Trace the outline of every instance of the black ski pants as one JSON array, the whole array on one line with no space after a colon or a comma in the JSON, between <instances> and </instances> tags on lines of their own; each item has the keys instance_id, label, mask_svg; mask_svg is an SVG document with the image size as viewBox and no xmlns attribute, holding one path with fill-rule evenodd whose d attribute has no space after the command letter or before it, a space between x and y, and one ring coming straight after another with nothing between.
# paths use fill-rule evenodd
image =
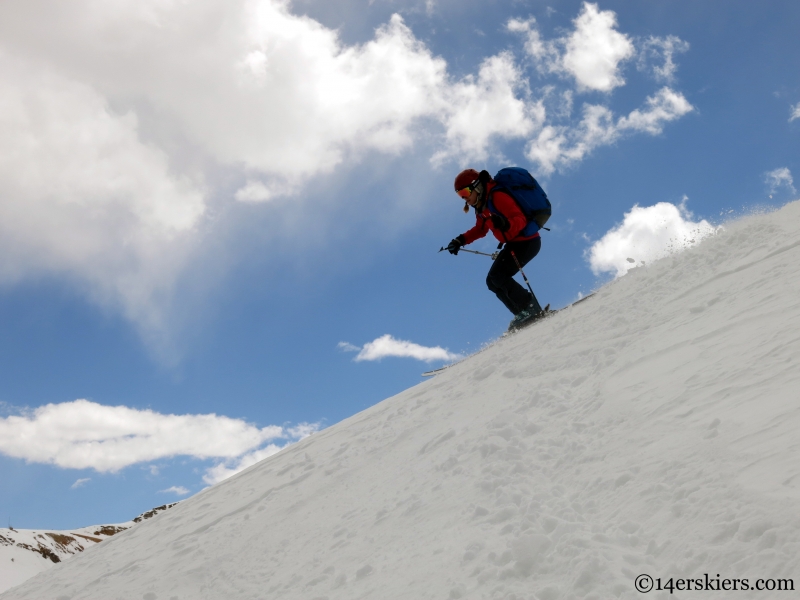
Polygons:
<instances>
[{"instance_id":1,"label":"black ski pants","mask_svg":"<svg viewBox=\"0 0 800 600\"><path fill-rule=\"evenodd\" d=\"M515 253L518 263L523 267L538 254L541 247L541 238L537 237L529 240L507 243L496 258L487 275L486 282L488 287L515 316L533 302L535 309L541 310L535 297L524 287L513 278L519 270L511 252Z\"/></svg>"}]
</instances>

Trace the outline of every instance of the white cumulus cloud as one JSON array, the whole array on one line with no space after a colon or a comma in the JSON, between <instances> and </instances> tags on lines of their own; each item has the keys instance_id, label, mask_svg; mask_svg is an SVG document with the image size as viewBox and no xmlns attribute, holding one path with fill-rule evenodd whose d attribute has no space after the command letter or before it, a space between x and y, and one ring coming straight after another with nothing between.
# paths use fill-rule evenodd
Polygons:
<instances>
[{"instance_id":1,"label":"white cumulus cloud","mask_svg":"<svg viewBox=\"0 0 800 600\"><path fill-rule=\"evenodd\" d=\"M35 273L69 273L90 285L95 299L119 306L126 316L148 327L159 327L162 316L155 308L159 298L169 295L175 275L184 267L193 234L206 211L201 181L172 173L166 152L140 141L138 119L134 113L115 114L104 97L89 86L65 77L48 68L11 58L0 51L0 282L14 282Z\"/></svg>"},{"instance_id":2,"label":"white cumulus cloud","mask_svg":"<svg viewBox=\"0 0 800 600\"><path fill-rule=\"evenodd\" d=\"M439 152L432 158L435 163L456 155L461 160L486 160L492 137L500 137L504 139L525 138L541 125L545 117L544 110L540 102L525 102L530 93L525 79L514 62L513 56L507 52L487 59L481 64L477 78L469 76L454 85L447 93L448 100L443 116L447 149Z\"/></svg>"},{"instance_id":3,"label":"white cumulus cloud","mask_svg":"<svg viewBox=\"0 0 800 600\"><path fill-rule=\"evenodd\" d=\"M31 462L50 464L64 468L82 469L90 468L100 472L114 472L134 464L183 455L201 459L221 459L234 462L279 447L275 441L291 441L305 437L317 429L318 425L300 424L293 428L272 425L260 428L244 421L214 414L196 415L172 415L120 406L108 406L85 400L49 404L23 414L0 418L0 453Z\"/></svg>"},{"instance_id":4,"label":"white cumulus cloud","mask_svg":"<svg viewBox=\"0 0 800 600\"><path fill-rule=\"evenodd\" d=\"M608 92L626 83L620 71L622 64L635 55L635 47L630 37L617 31L616 15L612 10L601 11L597 4L584 2L581 12L574 21L574 29L568 36L554 40L544 41L536 28L535 18L525 21L513 19L507 25L509 30L526 34L526 51L535 61L539 69L545 73L562 73L573 78L579 91L595 91Z\"/></svg>"},{"instance_id":5,"label":"white cumulus cloud","mask_svg":"<svg viewBox=\"0 0 800 600\"><path fill-rule=\"evenodd\" d=\"M446 62L433 56L397 15L377 30L373 39L363 44L349 46L341 42L338 33L305 16L291 13L291 3L279 0L232 0L228 2L163 2L159 0L123 0L110 5L90 0L75 0L68 10L56 8L44 14L36 4L0 8L2 40L18 54L41 55L61 73L93 87L100 95L146 113L138 98L157 113L152 124L176 130L192 144L223 164L238 165L269 176L300 179L333 170L350 151L377 150L395 152L411 143L409 127L418 117L432 114L442 106L439 97L446 75Z\"/></svg>"},{"instance_id":6,"label":"white cumulus cloud","mask_svg":"<svg viewBox=\"0 0 800 600\"><path fill-rule=\"evenodd\" d=\"M566 51L562 58L562 67L574 77L580 88L607 92L625 83L619 71L620 63L634 56L634 47L630 38L616 30L616 14L612 11L600 11L597 5L586 2L583 6L583 10L574 22L575 30L566 41Z\"/></svg>"},{"instance_id":7,"label":"white cumulus cloud","mask_svg":"<svg viewBox=\"0 0 800 600\"><path fill-rule=\"evenodd\" d=\"M340 342L338 346L345 351L354 351L358 352L354 360L358 362L363 361L377 361L389 357L406 357L428 362L440 360L457 360L462 356L448 351L448 350L438 346L434 347L427 347L409 341L399 340L388 334L386 334L359 347L347 342Z\"/></svg>"},{"instance_id":8,"label":"white cumulus cloud","mask_svg":"<svg viewBox=\"0 0 800 600\"><path fill-rule=\"evenodd\" d=\"M647 207L635 206L625 214L623 222L609 231L588 250L587 254L592 271L597 275L611 271L617 277L623 275L630 269L653 261L697 244L704 238L715 233L716 228L705 220L694 222L685 205L687 198L679 205L663 202Z\"/></svg>"},{"instance_id":9,"label":"white cumulus cloud","mask_svg":"<svg viewBox=\"0 0 800 600\"><path fill-rule=\"evenodd\" d=\"M654 135L661 134L665 123L675 120L694 110L693 106L689 103L683 95L665 86L653 96L647 98L644 110L637 109L619 120L617 127L619 131L629 131L644 132Z\"/></svg>"},{"instance_id":10,"label":"white cumulus cloud","mask_svg":"<svg viewBox=\"0 0 800 600\"><path fill-rule=\"evenodd\" d=\"M92 300L120 311L147 332L164 328L175 283L206 239L208 211L214 199L215 175L221 168L238 172L247 183L233 196L240 202L263 202L281 194L290 194L311 177L323 174L370 151L396 154L413 144L415 123L424 118L443 120L451 114L445 61L432 55L397 15L377 30L374 39L359 45L343 45L337 32L305 16L292 14L290 3L279 0L233 0L229 2L175 2L124 0L111 4L89 0L77 0L68 6L0 2L0 284L48 272L78 281ZM490 81L481 90L494 100Z\"/></svg>"}]
</instances>

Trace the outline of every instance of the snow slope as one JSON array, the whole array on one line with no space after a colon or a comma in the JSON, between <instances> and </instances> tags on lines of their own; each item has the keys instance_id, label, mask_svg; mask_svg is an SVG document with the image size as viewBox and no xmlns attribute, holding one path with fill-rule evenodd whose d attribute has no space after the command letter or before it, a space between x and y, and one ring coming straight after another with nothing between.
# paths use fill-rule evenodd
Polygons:
<instances>
[{"instance_id":1,"label":"snow slope","mask_svg":"<svg viewBox=\"0 0 800 600\"><path fill-rule=\"evenodd\" d=\"M637 598L633 580L644 572L655 578L750 578L800 578L800 368L800 202L770 214L745 218L695 248L634 271L600 290L596 296L506 339L443 373L307 439L184 502L176 508L38 576L2 596L3 600L109 599L180 600L211 599L490 599ZM710 596L744 598L796 597L797 592L740 592ZM709 592L675 592L674 598L708 598ZM653 592L649 597L668 598L668 592Z\"/></svg>"},{"instance_id":2,"label":"snow slope","mask_svg":"<svg viewBox=\"0 0 800 600\"><path fill-rule=\"evenodd\" d=\"M130 523L107 526L88 527L66 531L21 530L0 528L0 592L17 585L60 562L66 560L92 546L129 527Z\"/></svg>"},{"instance_id":3,"label":"snow slope","mask_svg":"<svg viewBox=\"0 0 800 600\"><path fill-rule=\"evenodd\" d=\"M128 522L109 525L99 525L63 531L52 531L0 528L0 593L25 581L36 574L46 570L117 534L176 505L173 503L155 508L140 515Z\"/></svg>"}]
</instances>

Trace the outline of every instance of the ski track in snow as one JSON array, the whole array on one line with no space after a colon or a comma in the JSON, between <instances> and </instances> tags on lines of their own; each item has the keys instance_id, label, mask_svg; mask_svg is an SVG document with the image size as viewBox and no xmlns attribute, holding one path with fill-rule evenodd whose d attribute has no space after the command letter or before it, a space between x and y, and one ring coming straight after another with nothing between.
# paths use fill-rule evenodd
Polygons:
<instances>
[{"instance_id":1,"label":"ski track in snow","mask_svg":"<svg viewBox=\"0 0 800 600\"><path fill-rule=\"evenodd\" d=\"M479 599L534 600L638 598L633 579L642 572L657 578L777 578L800 580L800 402L800 201L774 213L743 218L697 247L633 271L601 289L591 302L581 303L499 342L431 379L296 444L148 522L123 533L6 593L2 600L71 600L124 598L150 600L239 599ZM789 598L792 592L652 592L649 598Z\"/></svg>"}]
</instances>

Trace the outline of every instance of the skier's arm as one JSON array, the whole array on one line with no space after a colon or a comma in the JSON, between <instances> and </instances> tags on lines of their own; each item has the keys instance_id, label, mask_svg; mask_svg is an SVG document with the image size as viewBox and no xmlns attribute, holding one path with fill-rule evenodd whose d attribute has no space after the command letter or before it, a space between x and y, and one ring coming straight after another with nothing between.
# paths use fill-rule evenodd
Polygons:
<instances>
[{"instance_id":1,"label":"skier's arm","mask_svg":"<svg viewBox=\"0 0 800 600\"><path fill-rule=\"evenodd\" d=\"M489 230L488 223L488 219L483 214L479 214L476 219L476 225L466 232L462 234L466 244L470 244L478 239L485 237Z\"/></svg>"},{"instance_id":2,"label":"skier's arm","mask_svg":"<svg viewBox=\"0 0 800 600\"><path fill-rule=\"evenodd\" d=\"M515 201L508 195L503 192L499 191L494 194L493 199L494 205L496 210L506 217L509 223L509 228L504 233L505 239L509 241L514 239L527 225L527 219Z\"/></svg>"}]
</instances>

